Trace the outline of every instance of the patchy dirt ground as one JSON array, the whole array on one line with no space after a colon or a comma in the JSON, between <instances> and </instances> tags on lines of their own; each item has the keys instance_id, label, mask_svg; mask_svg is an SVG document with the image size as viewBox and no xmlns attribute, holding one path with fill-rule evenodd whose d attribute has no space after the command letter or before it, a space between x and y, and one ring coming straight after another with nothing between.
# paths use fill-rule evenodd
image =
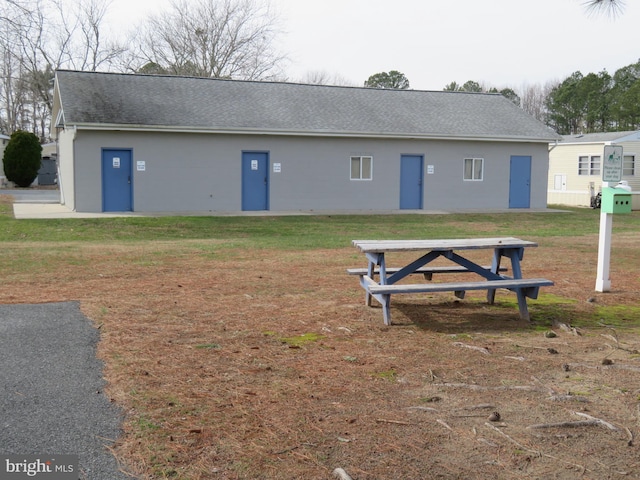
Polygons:
<instances>
[{"instance_id":1,"label":"patchy dirt ground","mask_svg":"<svg viewBox=\"0 0 640 480\"><path fill-rule=\"evenodd\" d=\"M498 293L496 306L485 305L480 292L457 302L451 294L393 297L393 327L384 327L380 307L367 308L357 278L346 275L345 268L363 266L364 258L352 248L298 252L246 251L215 241L151 243L142 247L120 244L101 246L75 245L49 252L43 244L41 273L17 274L3 280L0 303L25 303L75 300L103 332L99 352L106 363L109 396L125 410L124 434L113 451L126 468L144 478L216 479L330 479L339 467L355 480L451 478L612 479L640 478L640 322L638 306L640 251L636 235L616 236L612 270L613 292L594 293L597 237L548 238L526 253L523 266L526 276L551 278L557 286L544 289L539 301L529 301L533 324L519 320L514 294ZM4 245L19 255L20 243ZM592 320L600 311L607 314L601 323ZM587 325L574 331L571 324Z\"/></svg>"}]
</instances>

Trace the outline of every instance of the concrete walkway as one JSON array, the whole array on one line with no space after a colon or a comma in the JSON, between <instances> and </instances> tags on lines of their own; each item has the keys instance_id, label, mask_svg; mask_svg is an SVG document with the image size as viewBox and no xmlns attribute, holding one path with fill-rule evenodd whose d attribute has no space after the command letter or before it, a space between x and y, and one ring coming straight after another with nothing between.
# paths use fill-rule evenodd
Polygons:
<instances>
[{"instance_id":1,"label":"concrete walkway","mask_svg":"<svg viewBox=\"0 0 640 480\"><path fill-rule=\"evenodd\" d=\"M224 212L160 212L146 213L128 212L98 213L76 212L61 204L47 203L13 203L14 217L18 219L70 218L106 218L110 217L177 216L293 216L300 215L304 216L319 215L357 215L380 214L444 214L449 213L442 211L409 210L387 211L288 211L284 212L268 211Z\"/></svg>"},{"instance_id":2,"label":"concrete walkway","mask_svg":"<svg viewBox=\"0 0 640 480\"><path fill-rule=\"evenodd\" d=\"M76 218L91 218L133 216L142 216L133 212L125 213L90 213L76 212L63 205L56 203L13 203L14 218L19 219Z\"/></svg>"},{"instance_id":3,"label":"concrete walkway","mask_svg":"<svg viewBox=\"0 0 640 480\"><path fill-rule=\"evenodd\" d=\"M54 203L13 203L14 217L18 219L74 218L140 217L181 216L280 216L343 215L391 215L412 214L425 215L463 213L515 213L519 211L526 213L559 213L563 210L545 209L529 209L517 210L511 209L442 211L438 210L400 210L378 211L291 211L284 212L270 211L232 212L163 212L143 213L131 212L97 213L76 212L63 205Z\"/></svg>"}]
</instances>

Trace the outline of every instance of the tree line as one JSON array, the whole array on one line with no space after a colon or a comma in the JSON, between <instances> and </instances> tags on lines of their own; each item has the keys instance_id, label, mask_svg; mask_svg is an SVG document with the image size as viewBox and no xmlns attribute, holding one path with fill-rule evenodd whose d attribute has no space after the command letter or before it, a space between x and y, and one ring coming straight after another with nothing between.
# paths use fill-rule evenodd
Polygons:
<instances>
[{"instance_id":1,"label":"tree line","mask_svg":"<svg viewBox=\"0 0 640 480\"><path fill-rule=\"evenodd\" d=\"M43 142L48 139L53 105L53 77L56 69L178 75L250 80L287 80L284 70L286 56L277 50L278 22L267 0L174 0L168 10L151 15L124 38L110 37L108 28L109 0L1 0L0 5L0 132L8 134L21 130L33 133ZM640 128L640 62L620 69L612 76L605 72L583 75L578 71L562 82L528 86L518 93L513 89L485 88L473 80L460 85L455 82L445 86L443 90L500 93L562 134ZM409 88L409 80L400 72L394 70L372 75L363 86L381 88ZM623 5L622 0L590 0L585 3L593 8L604 8L609 14L619 14ZM310 72L302 82L324 84L345 84L338 75L331 78L320 72Z\"/></svg>"},{"instance_id":2,"label":"tree line","mask_svg":"<svg viewBox=\"0 0 640 480\"><path fill-rule=\"evenodd\" d=\"M478 82L468 81L461 85L451 81L443 90L456 91L500 93L533 116L546 124L562 135L615 131L640 130L640 61L620 68L612 75L605 71L583 75L579 70L560 82L549 82L545 85L535 85L525 86L519 95L511 88L500 89L483 87Z\"/></svg>"},{"instance_id":3,"label":"tree line","mask_svg":"<svg viewBox=\"0 0 640 480\"><path fill-rule=\"evenodd\" d=\"M546 102L547 112L547 123L560 134L569 134L634 130L640 129L640 61L618 69L612 76L606 71L584 75L578 70L552 89Z\"/></svg>"}]
</instances>

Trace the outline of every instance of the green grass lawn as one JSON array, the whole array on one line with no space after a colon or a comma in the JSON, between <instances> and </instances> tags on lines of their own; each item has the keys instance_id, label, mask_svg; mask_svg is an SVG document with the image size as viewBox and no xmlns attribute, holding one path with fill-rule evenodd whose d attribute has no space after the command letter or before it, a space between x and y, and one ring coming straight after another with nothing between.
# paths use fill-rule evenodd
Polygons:
<instances>
[{"instance_id":1,"label":"green grass lawn","mask_svg":"<svg viewBox=\"0 0 640 480\"><path fill-rule=\"evenodd\" d=\"M379 238L450 238L498 236L511 236L531 238L556 237L594 234L598 232L600 211L583 208L565 208L559 213L530 213L522 211L490 214L479 213L420 215L354 215L254 217L243 216L233 217L125 217L119 218L16 220L12 217L10 205L3 204L0 210L0 242L129 242L142 242L166 240L218 239L253 248L276 248L293 249L338 248L350 245L351 240L358 238L374 239ZM614 232L638 231L640 224L640 211L627 215L616 215L614 222Z\"/></svg>"}]
</instances>

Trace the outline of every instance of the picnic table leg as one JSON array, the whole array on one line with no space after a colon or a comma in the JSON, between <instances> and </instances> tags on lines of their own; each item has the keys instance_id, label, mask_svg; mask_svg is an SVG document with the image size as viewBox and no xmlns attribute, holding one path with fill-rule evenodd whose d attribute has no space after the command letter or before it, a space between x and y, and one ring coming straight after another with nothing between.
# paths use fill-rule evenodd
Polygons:
<instances>
[{"instance_id":1,"label":"picnic table leg","mask_svg":"<svg viewBox=\"0 0 640 480\"><path fill-rule=\"evenodd\" d=\"M368 274L369 278L373 279L374 278L374 274L375 266L373 262L369 260L368 265ZM372 307L372 302L371 295L368 290L365 290L365 305L370 307L371 305Z\"/></svg>"},{"instance_id":2,"label":"picnic table leg","mask_svg":"<svg viewBox=\"0 0 640 480\"><path fill-rule=\"evenodd\" d=\"M494 251L491 268L492 273L498 274L500 267L502 253L500 249L494 249ZM487 294L487 302L490 304L494 304L495 300L495 295L496 289L488 289Z\"/></svg>"},{"instance_id":3,"label":"picnic table leg","mask_svg":"<svg viewBox=\"0 0 640 480\"><path fill-rule=\"evenodd\" d=\"M523 320L530 321L530 316L528 310L527 302L526 297L524 290L520 288L516 290L518 301L518 305L520 314L520 318Z\"/></svg>"},{"instance_id":4,"label":"picnic table leg","mask_svg":"<svg viewBox=\"0 0 640 480\"><path fill-rule=\"evenodd\" d=\"M384 295L380 295L382 307L383 309L383 314L384 324L388 326L392 325L391 324L391 320L390 303L391 295L389 294L382 294Z\"/></svg>"},{"instance_id":5,"label":"picnic table leg","mask_svg":"<svg viewBox=\"0 0 640 480\"><path fill-rule=\"evenodd\" d=\"M522 278L522 274L520 262L523 256L524 250L523 248L517 248L515 249L510 249L507 253L511 260L512 271L514 280ZM516 292L518 300L518 305L521 319L527 321L531 320L529 315L526 297L526 293L524 289L518 288Z\"/></svg>"},{"instance_id":6,"label":"picnic table leg","mask_svg":"<svg viewBox=\"0 0 640 480\"><path fill-rule=\"evenodd\" d=\"M372 254L368 253L366 254L368 261L368 277L374 280L375 270L376 265L380 265L379 277L378 282L382 284L386 282L386 265L384 255L384 253L378 253ZM365 297L365 306L372 306L372 297L368 290L366 290Z\"/></svg>"},{"instance_id":7,"label":"picnic table leg","mask_svg":"<svg viewBox=\"0 0 640 480\"><path fill-rule=\"evenodd\" d=\"M522 279L522 272L520 264L520 260L522 259L524 250L523 248L518 248L514 249L510 249L507 254L511 258L512 273L514 279Z\"/></svg>"},{"instance_id":8,"label":"picnic table leg","mask_svg":"<svg viewBox=\"0 0 640 480\"><path fill-rule=\"evenodd\" d=\"M390 327L391 323L390 302L391 297L390 293L381 295L383 312L384 324ZM386 270L386 264L384 252L378 253L379 275L379 281L380 285L384 285L388 284L388 280Z\"/></svg>"}]
</instances>

